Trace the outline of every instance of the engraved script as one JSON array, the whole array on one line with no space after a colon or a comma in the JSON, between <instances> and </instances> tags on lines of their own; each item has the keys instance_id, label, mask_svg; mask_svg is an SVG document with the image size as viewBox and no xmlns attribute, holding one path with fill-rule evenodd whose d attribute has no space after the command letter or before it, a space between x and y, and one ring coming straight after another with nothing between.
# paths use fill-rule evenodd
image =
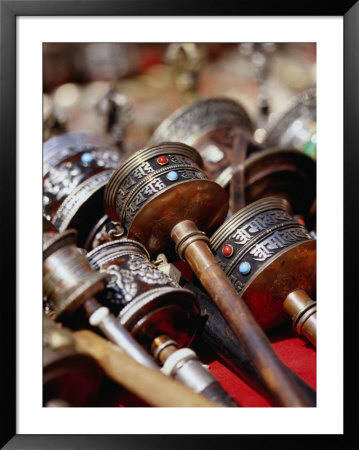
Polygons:
<instances>
[{"instance_id":1,"label":"engraved script","mask_svg":"<svg viewBox=\"0 0 359 450\"><path fill-rule=\"evenodd\" d=\"M185 179L196 179L194 178L202 179L206 178L206 176L199 172L191 170L182 170L184 171L180 171L181 177Z\"/></svg>"},{"instance_id":2,"label":"engraved script","mask_svg":"<svg viewBox=\"0 0 359 450\"><path fill-rule=\"evenodd\" d=\"M166 186L161 179L157 178L156 178L148 184L141 190L140 190L132 201L129 206L129 210L133 212L137 210L139 205L143 203L146 199L148 197L156 193L166 187Z\"/></svg>"},{"instance_id":3,"label":"engraved script","mask_svg":"<svg viewBox=\"0 0 359 450\"><path fill-rule=\"evenodd\" d=\"M292 220L288 214L283 211L277 210L279 211L271 211L264 214L259 215L243 227L235 231L235 232L230 238L234 240L236 244L244 245L247 242L258 232L266 229L270 226L283 222L287 221Z\"/></svg>"},{"instance_id":4,"label":"engraved script","mask_svg":"<svg viewBox=\"0 0 359 450\"><path fill-rule=\"evenodd\" d=\"M277 231L271 235L271 236L255 246L249 253L254 256L253 260L260 261L264 261L270 257L274 252L273 250L285 247L301 240L304 238L310 238L310 235L302 229L294 228L281 231Z\"/></svg>"},{"instance_id":5,"label":"engraved script","mask_svg":"<svg viewBox=\"0 0 359 450\"><path fill-rule=\"evenodd\" d=\"M149 162L146 162L136 168L130 175L136 178L139 179L145 176L150 173L154 172L154 170L151 166Z\"/></svg>"},{"instance_id":6,"label":"engraved script","mask_svg":"<svg viewBox=\"0 0 359 450\"><path fill-rule=\"evenodd\" d=\"M170 161L176 164L181 164L192 165L195 163L190 159L180 155L169 155L169 157Z\"/></svg>"}]
</instances>

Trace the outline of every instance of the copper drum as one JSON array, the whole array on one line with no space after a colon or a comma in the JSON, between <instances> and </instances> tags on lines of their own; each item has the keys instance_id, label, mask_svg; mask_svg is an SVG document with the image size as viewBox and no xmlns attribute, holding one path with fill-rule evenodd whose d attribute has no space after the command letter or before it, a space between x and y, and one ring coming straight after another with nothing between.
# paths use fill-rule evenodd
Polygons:
<instances>
[{"instance_id":1,"label":"copper drum","mask_svg":"<svg viewBox=\"0 0 359 450\"><path fill-rule=\"evenodd\" d=\"M311 297L315 297L316 285L316 242L303 226L290 215L291 211L290 205L286 200L278 198L266 198L250 204L235 214L220 227L213 235L210 240L212 249L220 265L238 292L243 298L251 310L258 323L265 329L271 329L289 318L283 310L282 305L288 294L295 289L303 289Z\"/></svg>"},{"instance_id":2,"label":"copper drum","mask_svg":"<svg viewBox=\"0 0 359 450\"><path fill-rule=\"evenodd\" d=\"M56 234L52 231L48 232L44 234L43 250L43 291L45 300L50 308L52 317L57 320L66 321L90 297L104 289L106 274L97 272L91 267L86 258L76 246L76 230L66 230L65 232Z\"/></svg>"},{"instance_id":3,"label":"copper drum","mask_svg":"<svg viewBox=\"0 0 359 450\"><path fill-rule=\"evenodd\" d=\"M316 158L316 89L312 88L307 90L295 97L285 112L278 117L278 119L269 126L266 131L266 138L264 144L267 147L279 146L284 147L293 147L302 151L313 158Z\"/></svg>"},{"instance_id":4,"label":"copper drum","mask_svg":"<svg viewBox=\"0 0 359 450\"><path fill-rule=\"evenodd\" d=\"M224 98L215 98L199 101L176 111L161 123L154 133L149 144L153 144L165 141L173 141L182 142L195 148L201 155L204 161L204 167L210 179L214 179L227 167L231 164L233 149L233 143L234 135L241 134L251 141L254 128L252 123L245 109L236 101ZM254 147L250 146L247 150L248 155Z\"/></svg>"},{"instance_id":5,"label":"copper drum","mask_svg":"<svg viewBox=\"0 0 359 450\"><path fill-rule=\"evenodd\" d=\"M291 205L293 214L302 215L308 223L313 220L312 216L315 211L316 185L316 164L314 160L299 150L292 148L272 148L254 154L245 160L244 165L244 175L245 179L244 188L244 192L245 204L248 205L262 198L275 196L286 199ZM222 187L228 188L231 178L231 169L229 166L216 180Z\"/></svg>"},{"instance_id":6,"label":"copper drum","mask_svg":"<svg viewBox=\"0 0 359 450\"><path fill-rule=\"evenodd\" d=\"M43 213L47 219L52 221L60 233L68 228L75 228L78 232L78 244L84 248L87 243L89 234L94 233L93 229L104 216L103 201L104 188L113 172L120 164L122 157L117 149L97 135L82 133L67 133L47 140L43 147Z\"/></svg>"},{"instance_id":7,"label":"copper drum","mask_svg":"<svg viewBox=\"0 0 359 450\"><path fill-rule=\"evenodd\" d=\"M102 378L102 371L95 360L88 355L78 352L75 347L71 331L67 328L61 327L44 315L43 328L43 399L44 405L51 400L62 401L67 406L82 406L88 404L96 395L100 389Z\"/></svg>"},{"instance_id":8,"label":"copper drum","mask_svg":"<svg viewBox=\"0 0 359 450\"><path fill-rule=\"evenodd\" d=\"M94 268L107 274L108 281L106 290L98 297L120 320L122 325L127 328L138 341L145 345L150 346L154 338L162 334L166 334L176 341L181 346L187 346L192 342L199 318L199 307L198 300L191 291L182 288L167 275L156 268L150 261L149 255L143 245L137 242L126 239L121 239L101 245L87 254L88 260Z\"/></svg>"},{"instance_id":9,"label":"copper drum","mask_svg":"<svg viewBox=\"0 0 359 450\"><path fill-rule=\"evenodd\" d=\"M204 171L202 158L196 150L184 144L167 142L139 150L133 154L114 172L105 189L104 199L105 203L105 210L110 219L120 222L128 232L128 238L141 242L147 249L151 256L161 251L171 254L173 247L170 238L170 233L175 224L185 219L193 220L201 231L213 232L225 219L228 209L228 194L216 183L208 179Z\"/></svg>"}]
</instances>

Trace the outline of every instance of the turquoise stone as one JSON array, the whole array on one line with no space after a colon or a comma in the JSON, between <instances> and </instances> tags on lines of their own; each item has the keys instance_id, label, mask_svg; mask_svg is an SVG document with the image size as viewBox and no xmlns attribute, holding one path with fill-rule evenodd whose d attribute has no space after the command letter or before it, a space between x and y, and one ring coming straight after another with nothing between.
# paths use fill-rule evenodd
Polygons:
<instances>
[{"instance_id":1,"label":"turquoise stone","mask_svg":"<svg viewBox=\"0 0 359 450\"><path fill-rule=\"evenodd\" d=\"M167 175L167 179L171 181L173 181L177 180L179 176L177 172L175 171L170 171Z\"/></svg>"},{"instance_id":2,"label":"turquoise stone","mask_svg":"<svg viewBox=\"0 0 359 450\"><path fill-rule=\"evenodd\" d=\"M242 275L246 275L250 273L251 269L251 265L247 262L242 262L239 267L239 270Z\"/></svg>"},{"instance_id":3,"label":"turquoise stone","mask_svg":"<svg viewBox=\"0 0 359 450\"><path fill-rule=\"evenodd\" d=\"M93 162L94 158L92 154L87 152L82 154L81 159L83 163L89 163Z\"/></svg>"}]
</instances>

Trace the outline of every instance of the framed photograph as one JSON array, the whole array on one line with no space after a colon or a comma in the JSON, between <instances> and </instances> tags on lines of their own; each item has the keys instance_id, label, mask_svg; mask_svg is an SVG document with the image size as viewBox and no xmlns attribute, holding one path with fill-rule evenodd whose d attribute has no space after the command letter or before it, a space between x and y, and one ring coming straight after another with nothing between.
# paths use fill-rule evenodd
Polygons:
<instances>
[{"instance_id":1,"label":"framed photograph","mask_svg":"<svg viewBox=\"0 0 359 450\"><path fill-rule=\"evenodd\" d=\"M18 2L1 0L1 166L3 229L1 245L3 260L2 360L3 364L2 403L6 419L1 425L1 444L6 448L172 448L264 444L269 439L279 445L298 439L306 446L327 439L342 446L355 421L343 409L349 407L355 365L351 353L352 320L355 302L343 303L354 283L353 270L343 270L344 259L355 244L354 179L357 166L358 74L357 52L359 7L354 0L329 7L304 1L300 6L280 2L268 9L266 2L199 7L186 1L173 4L157 1ZM83 399L87 387L81 379L71 395L79 401L68 405L68 398L45 400L43 386L43 295L50 315L62 314L43 279L43 216L61 231L78 226L79 245L90 256L99 244L108 249L108 235L119 232L112 211L112 193L105 193L105 212L95 219L88 215L94 210L88 197L81 205L81 225L72 214L74 194L90 178L97 177L105 188L102 177L114 177L112 170L139 149L172 140L194 147L204 162L205 176L197 167L187 168L188 148L168 173L168 153L155 155L160 170L167 178L165 190L177 182L179 172L197 179L207 177L228 194L230 211L222 222L253 202L276 196L281 188L292 205L292 222L286 226L286 240L293 227L307 228L300 240L315 242L318 250L315 263L304 268L307 291L311 277L315 281L319 312L317 348L284 326L269 337L276 354L300 380L307 397L303 403L291 404L280 391L275 401L261 381L244 382L250 371L237 374L214 352L207 360L200 343L192 347L240 408L178 408L171 404L153 404L148 396L141 397L136 382L128 397L118 393L113 379L98 387L100 394L92 403ZM249 170L266 163L266 178L271 165L282 165L282 173L271 175L275 189L259 195L261 173L252 169L255 189L244 188L242 197L229 186L233 177L240 184L240 170ZM207 118L216 107L206 104L218 98L232 99L217 113L215 134L206 124L200 139L195 113L183 126L178 121L179 112L204 104ZM272 255L277 247L283 254L283 236L272 235L267 248L253 240L253 261L236 259L240 276L267 268L254 265ZM55 147L65 133L79 132L107 135L111 143L103 161L103 142L70 137L70 143L60 144L75 153L56 160ZM224 261L237 250L208 225L214 250L217 241ZM121 213L121 225L132 230L130 210L142 192L136 192ZM244 160L234 165L235 146L246 145ZM144 242L155 242L150 232L131 232ZM275 326L256 315L255 306L247 302L259 323L269 329ZM230 127L239 114L241 134ZM145 216L156 221L153 202ZM151 333L159 321L142 326ZM198 289L188 276L186 289ZM299 179L301 195L291 188ZM57 181L65 172L72 181ZM186 275L186 264L174 264ZM344 231L354 239L343 243ZM160 252L154 243L150 255ZM310 406L289 409L277 406ZM230 135L231 145L221 142ZM202 230L207 220L199 221ZM348 215L344 224L344 206Z\"/></svg>"}]
</instances>

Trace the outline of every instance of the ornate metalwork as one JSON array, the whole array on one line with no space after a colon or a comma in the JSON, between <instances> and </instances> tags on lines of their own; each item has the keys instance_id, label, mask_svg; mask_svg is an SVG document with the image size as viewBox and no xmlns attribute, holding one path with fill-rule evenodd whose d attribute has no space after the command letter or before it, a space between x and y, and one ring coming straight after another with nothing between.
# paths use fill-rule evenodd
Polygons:
<instances>
[{"instance_id":1,"label":"ornate metalwork","mask_svg":"<svg viewBox=\"0 0 359 450\"><path fill-rule=\"evenodd\" d=\"M178 288L181 287L168 276L149 263L147 253L143 248L143 253L134 253L134 248L128 248L129 244L136 248L136 244L133 244L129 241L125 241L121 240L120 242L110 242L96 248L88 254L89 261L97 268L106 266L107 278L107 288L111 288L118 294L116 297L117 304L119 294L123 300L122 305L123 306L132 301L134 297L140 294L140 285L144 284L154 287L159 287L164 285ZM122 262L121 266L116 263L120 258ZM120 245L126 242L126 250ZM105 255L101 254L105 251Z\"/></svg>"},{"instance_id":2,"label":"ornate metalwork","mask_svg":"<svg viewBox=\"0 0 359 450\"><path fill-rule=\"evenodd\" d=\"M234 215L221 226L213 235L210 240L212 249L222 268L238 292L250 304L247 294L256 280L264 276L266 270L286 255L288 258L300 249L302 245L312 247L313 239L305 227L289 214L291 210L290 206L286 200L278 198L270 198L260 200L249 205ZM272 280L272 286L266 296L270 297L278 287L281 293L275 301L282 302L293 287L294 281L290 280L296 275L288 273L288 263L285 264ZM282 320L285 316L275 304L276 315L274 319L268 315L269 320L260 316L257 311L251 310L262 326L269 327L271 321ZM315 249L303 257L303 261L307 258L307 263L306 271L315 271ZM227 245L234 247L231 256L226 256L222 250ZM307 282L313 290L313 273L308 273ZM299 278L305 276L299 273ZM286 292L286 282L289 286ZM252 308L258 308L258 304ZM304 282L296 280L295 282ZM296 254L296 258L300 257ZM285 297L281 298L285 293Z\"/></svg>"},{"instance_id":3,"label":"ornate metalwork","mask_svg":"<svg viewBox=\"0 0 359 450\"><path fill-rule=\"evenodd\" d=\"M264 144L267 147L274 146L289 147L293 147L303 151L310 156L316 158L316 89L312 88L296 96L287 110L279 116L277 120L268 127L266 131L266 138Z\"/></svg>"},{"instance_id":4,"label":"ornate metalwork","mask_svg":"<svg viewBox=\"0 0 359 450\"><path fill-rule=\"evenodd\" d=\"M161 244L168 247L168 237L171 230L181 216L185 215L190 219L200 222L202 229L214 226L214 222L223 222L228 206L227 194L215 183L208 180L203 168L203 162L197 151L187 145L179 143L162 143L158 145L140 150L135 153L123 164L112 175L105 189L104 199L105 203L105 210L110 219L121 222L128 232L128 236L143 243L152 255L159 250L165 251Z\"/></svg>"},{"instance_id":5,"label":"ornate metalwork","mask_svg":"<svg viewBox=\"0 0 359 450\"><path fill-rule=\"evenodd\" d=\"M210 240L212 248L221 262L226 274L239 281L241 287L240 294L248 280L247 275L243 275L237 269L241 262L246 261L252 268L251 275L255 276L255 270L259 270L262 262L266 261L283 249L292 245L312 238L302 225L287 213L291 208L284 199L273 199L255 202L236 214L214 233ZM234 250L231 258L226 257L219 249L228 244L233 246Z\"/></svg>"},{"instance_id":6,"label":"ornate metalwork","mask_svg":"<svg viewBox=\"0 0 359 450\"><path fill-rule=\"evenodd\" d=\"M253 131L253 125L244 108L238 103L232 100L224 98L215 98L211 99L202 100L176 111L169 117L162 122L151 137L150 144L153 144L166 141L181 142L191 145L201 136L212 130L225 126L236 126L241 127L251 132Z\"/></svg>"},{"instance_id":7,"label":"ornate metalwork","mask_svg":"<svg viewBox=\"0 0 359 450\"><path fill-rule=\"evenodd\" d=\"M90 133L74 132L70 132L52 138L45 142L43 146L43 176L45 177L49 171L60 163L80 153L95 151L97 149L102 150L100 149L116 150L98 136Z\"/></svg>"},{"instance_id":8,"label":"ornate metalwork","mask_svg":"<svg viewBox=\"0 0 359 450\"><path fill-rule=\"evenodd\" d=\"M90 178L107 169L114 169L118 167L121 161L121 157L118 150L99 138L95 136L82 133L69 133L61 136L52 138L44 144L43 185L43 212L48 219L52 220L58 208L68 197L76 189ZM88 189L84 186L83 190Z\"/></svg>"},{"instance_id":9,"label":"ornate metalwork","mask_svg":"<svg viewBox=\"0 0 359 450\"><path fill-rule=\"evenodd\" d=\"M101 245L88 253L87 257L91 265L107 275L107 288L101 296L102 303L106 304L120 319L124 326L135 333L139 333L143 339L148 339L148 333L155 338L154 330L159 333L166 329L171 330L172 338L179 338L182 345L185 340L187 344L193 336L195 329L194 325L198 316L198 302L191 292L181 288L174 280L154 266L150 261L146 249L138 242L123 238L118 240ZM178 330L174 325L177 319ZM182 318L182 324L178 319ZM141 330L136 331L138 326Z\"/></svg>"},{"instance_id":10,"label":"ornate metalwork","mask_svg":"<svg viewBox=\"0 0 359 450\"><path fill-rule=\"evenodd\" d=\"M71 194L66 197L56 212L52 220L54 224L59 231L63 231L70 225L71 221L75 216L83 204L89 200L94 194L105 187L114 170L109 169L92 176L72 190Z\"/></svg>"}]
</instances>

